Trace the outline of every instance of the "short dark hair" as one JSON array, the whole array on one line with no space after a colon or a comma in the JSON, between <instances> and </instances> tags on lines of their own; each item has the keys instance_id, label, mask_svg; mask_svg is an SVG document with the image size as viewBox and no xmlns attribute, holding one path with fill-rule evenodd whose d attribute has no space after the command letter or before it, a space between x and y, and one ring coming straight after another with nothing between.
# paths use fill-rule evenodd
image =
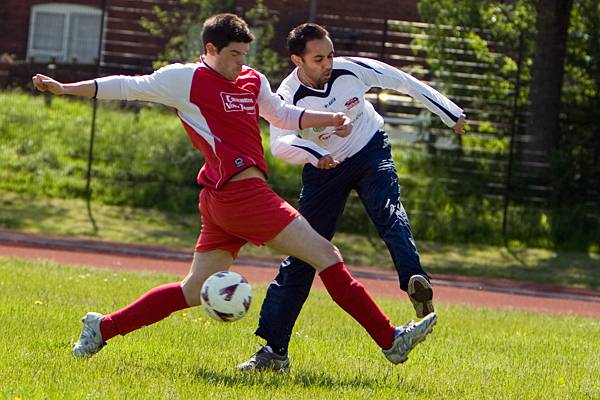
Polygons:
<instances>
[{"instance_id":1,"label":"short dark hair","mask_svg":"<svg viewBox=\"0 0 600 400\"><path fill-rule=\"evenodd\" d=\"M244 20L235 14L224 13L209 17L203 24L202 39L204 51L206 48L206 44L211 43L216 47L218 52L233 42L249 43L253 41L254 37L247 24Z\"/></svg>"},{"instance_id":2,"label":"short dark hair","mask_svg":"<svg viewBox=\"0 0 600 400\"><path fill-rule=\"evenodd\" d=\"M313 23L305 23L298 26L291 30L287 37L287 41L289 53L291 55L303 56L306 48L306 43L312 40L322 39L330 36L327 30L321 26Z\"/></svg>"}]
</instances>

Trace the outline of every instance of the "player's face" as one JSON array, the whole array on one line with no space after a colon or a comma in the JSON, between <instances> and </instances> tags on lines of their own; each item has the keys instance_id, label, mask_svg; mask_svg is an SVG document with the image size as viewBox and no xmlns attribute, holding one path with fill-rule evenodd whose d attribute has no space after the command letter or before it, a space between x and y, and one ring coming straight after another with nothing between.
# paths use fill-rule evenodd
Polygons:
<instances>
[{"instance_id":1,"label":"player's face","mask_svg":"<svg viewBox=\"0 0 600 400\"><path fill-rule=\"evenodd\" d=\"M300 68L302 69L301 73L318 88L322 88L327 83L331 77L333 63L334 51L333 43L329 37L324 37L326 38L312 40L306 43L305 51L302 60Z\"/></svg>"},{"instance_id":2,"label":"player's face","mask_svg":"<svg viewBox=\"0 0 600 400\"><path fill-rule=\"evenodd\" d=\"M216 49L210 42L207 46L207 60L210 66L213 68L227 79L232 81L236 79L241 72L243 66L246 62L246 57L248 53L250 45L249 43L232 42L218 52Z\"/></svg>"}]
</instances>

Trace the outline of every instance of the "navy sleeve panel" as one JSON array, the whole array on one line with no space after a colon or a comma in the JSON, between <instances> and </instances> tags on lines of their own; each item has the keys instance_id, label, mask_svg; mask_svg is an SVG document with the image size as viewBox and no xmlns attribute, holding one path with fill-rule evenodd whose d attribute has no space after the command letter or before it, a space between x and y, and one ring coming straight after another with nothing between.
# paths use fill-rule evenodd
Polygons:
<instances>
[{"instance_id":1,"label":"navy sleeve panel","mask_svg":"<svg viewBox=\"0 0 600 400\"><path fill-rule=\"evenodd\" d=\"M422 95L433 104L436 106L450 118L455 122L457 122L459 118L451 113L451 112L428 96L424 94Z\"/></svg>"},{"instance_id":2,"label":"navy sleeve panel","mask_svg":"<svg viewBox=\"0 0 600 400\"><path fill-rule=\"evenodd\" d=\"M360 66L374 71L379 74L381 74L383 73L374 68L362 62L349 57L342 57L345 59Z\"/></svg>"},{"instance_id":3,"label":"navy sleeve panel","mask_svg":"<svg viewBox=\"0 0 600 400\"><path fill-rule=\"evenodd\" d=\"M314 150L310 148L304 146L296 145L291 145L294 147L299 148L309 153L318 159L319 159L324 156L320 154Z\"/></svg>"},{"instance_id":4,"label":"navy sleeve panel","mask_svg":"<svg viewBox=\"0 0 600 400\"><path fill-rule=\"evenodd\" d=\"M292 104L296 105L302 98L312 96L312 97L325 98L329 97L331 90L336 79L340 77L346 75L351 75L357 77L353 72L347 70L341 69L333 69L331 76L327 84L326 90L323 92L313 90L303 85L300 86L294 95Z\"/></svg>"},{"instance_id":5,"label":"navy sleeve panel","mask_svg":"<svg viewBox=\"0 0 600 400\"><path fill-rule=\"evenodd\" d=\"M301 113L299 119L299 128L300 130L304 129L302 127L302 118L306 110L305 108Z\"/></svg>"}]
</instances>

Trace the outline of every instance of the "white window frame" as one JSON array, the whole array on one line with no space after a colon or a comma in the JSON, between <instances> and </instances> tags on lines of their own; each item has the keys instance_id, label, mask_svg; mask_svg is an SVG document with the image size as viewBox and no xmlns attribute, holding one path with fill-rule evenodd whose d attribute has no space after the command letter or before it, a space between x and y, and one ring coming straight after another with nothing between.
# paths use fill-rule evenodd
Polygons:
<instances>
[{"instance_id":1,"label":"white window frame","mask_svg":"<svg viewBox=\"0 0 600 400\"><path fill-rule=\"evenodd\" d=\"M69 49L71 21L71 14L76 13L97 16L101 18L102 12L100 9L89 6L61 3L51 3L47 4L39 4L32 7L30 16L28 44L27 51L27 58L41 58L45 60L54 56L57 62L69 62L68 57L70 49ZM41 12L62 15L65 17L65 23L63 33L62 51L52 51L37 49L33 49L33 42L36 26L35 27L36 15ZM84 63L91 63L93 62L85 60ZM105 20L100 23L104 24Z\"/></svg>"}]
</instances>

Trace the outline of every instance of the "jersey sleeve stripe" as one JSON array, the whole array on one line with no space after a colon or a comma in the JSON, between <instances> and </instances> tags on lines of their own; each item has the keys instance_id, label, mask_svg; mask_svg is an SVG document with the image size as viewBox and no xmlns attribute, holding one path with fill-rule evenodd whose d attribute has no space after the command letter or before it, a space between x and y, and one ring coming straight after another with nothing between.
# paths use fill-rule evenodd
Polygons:
<instances>
[{"instance_id":1,"label":"jersey sleeve stripe","mask_svg":"<svg viewBox=\"0 0 600 400\"><path fill-rule=\"evenodd\" d=\"M309 153L318 159L319 159L324 156L320 154L314 150L308 147L297 145L292 145L292 147L294 147L299 148Z\"/></svg>"},{"instance_id":2,"label":"jersey sleeve stripe","mask_svg":"<svg viewBox=\"0 0 600 400\"><path fill-rule=\"evenodd\" d=\"M363 67L374 71L379 74L381 74L383 73L374 68L369 65L357 60L353 59L349 57L344 57L344 59Z\"/></svg>"},{"instance_id":3,"label":"jersey sleeve stripe","mask_svg":"<svg viewBox=\"0 0 600 400\"><path fill-rule=\"evenodd\" d=\"M302 118L306 110L307 109L303 109L300 115L298 123L300 131L301 130L303 129L302 126Z\"/></svg>"},{"instance_id":4,"label":"jersey sleeve stripe","mask_svg":"<svg viewBox=\"0 0 600 400\"><path fill-rule=\"evenodd\" d=\"M458 120L458 117L454 115L448 110L444 107L428 96L424 94L422 94L423 96L442 111L451 119L455 122L459 121Z\"/></svg>"}]
</instances>

